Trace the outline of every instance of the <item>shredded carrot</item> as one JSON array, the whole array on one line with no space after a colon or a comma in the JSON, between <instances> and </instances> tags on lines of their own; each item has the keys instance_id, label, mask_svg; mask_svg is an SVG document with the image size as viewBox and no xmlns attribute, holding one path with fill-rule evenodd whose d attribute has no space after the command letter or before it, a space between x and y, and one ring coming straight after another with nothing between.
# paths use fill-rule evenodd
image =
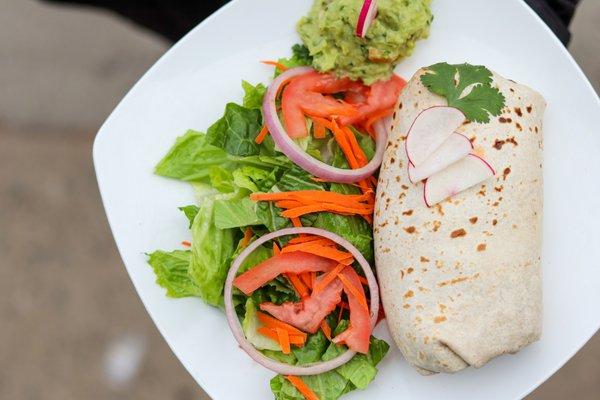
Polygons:
<instances>
[{"instance_id":1,"label":"shredded carrot","mask_svg":"<svg viewBox=\"0 0 600 400\"><path fill-rule=\"evenodd\" d=\"M333 123L332 121L325 118L315 116L311 116L311 118L314 122L319 124L332 131L333 131L334 127Z\"/></svg>"},{"instance_id":2,"label":"shredded carrot","mask_svg":"<svg viewBox=\"0 0 600 400\"><path fill-rule=\"evenodd\" d=\"M353 153L358 163L358 165L362 167L368 163L368 160L363 150L360 146L354 134L351 129L347 126L342 126L341 129L346 134L347 141L350 146Z\"/></svg>"},{"instance_id":3,"label":"shredded carrot","mask_svg":"<svg viewBox=\"0 0 600 400\"><path fill-rule=\"evenodd\" d=\"M373 207L365 205L365 207L347 207L330 203L325 203L321 205L315 204L292 208L282 212L281 215L288 218L297 218L306 214L325 211L334 212L340 214L351 215L355 214L369 216L373 213Z\"/></svg>"},{"instance_id":4,"label":"shredded carrot","mask_svg":"<svg viewBox=\"0 0 600 400\"><path fill-rule=\"evenodd\" d=\"M348 143L347 135L338 125L334 119L333 124L333 128L332 132L335 140L342 151L349 164L350 168L355 169L359 168L359 165L353 152L350 143Z\"/></svg>"},{"instance_id":5,"label":"shredded carrot","mask_svg":"<svg viewBox=\"0 0 600 400\"><path fill-rule=\"evenodd\" d=\"M302 281L307 288L312 290L313 286L312 287L311 272L303 272L305 273L301 273L299 276Z\"/></svg>"},{"instance_id":6,"label":"shredded carrot","mask_svg":"<svg viewBox=\"0 0 600 400\"><path fill-rule=\"evenodd\" d=\"M275 329L264 327L260 327L256 329L258 333L275 341L279 343L279 338ZM298 347L302 347L306 341L306 337L292 333L288 333L289 340L290 344L294 345Z\"/></svg>"},{"instance_id":7,"label":"shredded carrot","mask_svg":"<svg viewBox=\"0 0 600 400\"><path fill-rule=\"evenodd\" d=\"M290 345L290 340L289 336L288 331L280 328L275 328L278 337L278 341L281 347L282 352L285 354L290 354L291 350Z\"/></svg>"},{"instance_id":8,"label":"shredded carrot","mask_svg":"<svg viewBox=\"0 0 600 400\"><path fill-rule=\"evenodd\" d=\"M277 255L281 253L281 251L277 244L278 243L273 242L273 247L272 245L273 251L273 255Z\"/></svg>"},{"instance_id":9,"label":"shredded carrot","mask_svg":"<svg viewBox=\"0 0 600 400\"><path fill-rule=\"evenodd\" d=\"M305 337L306 333L303 332L298 329L271 316L261 312L257 312L257 317L262 324L267 327L273 329L278 328L287 330L289 333L301 335Z\"/></svg>"},{"instance_id":10,"label":"shredded carrot","mask_svg":"<svg viewBox=\"0 0 600 400\"><path fill-rule=\"evenodd\" d=\"M314 137L318 139L322 139L326 137L326 133L325 126L319 122L313 119L314 131L313 129Z\"/></svg>"},{"instance_id":11,"label":"shredded carrot","mask_svg":"<svg viewBox=\"0 0 600 400\"><path fill-rule=\"evenodd\" d=\"M291 245L286 246L282 251L283 252L302 251L307 253L311 253L322 257L331 259L335 260L339 262L346 261L350 258L352 258L352 254L348 252L341 251L334 247L319 245L312 242L306 242L308 243L303 243ZM350 265L352 262L350 260Z\"/></svg>"},{"instance_id":12,"label":"shredded carrot","mask_svg":"<svg viewBox=\"0 0 600 400\"><path fill-rule=\"evenodd\" d=\"M339 274L338 277L346 289L354 296L355 296L358 301L361 305L363 307L368 311L368 306L367 301L365 295L350 282L343 274Z\"/></svg>"},{"instance_id":13,"label":"shredded carrot","mask_svg":"<svg viewBox=\"0 0 600 400\"><path fill-rule=\"evenodd\" d=\"M255 139L255 143L260 144L261 144L269 133L268 128L266 125L263 125L262 129L256 137Z\"/></svg>"},{"instance_id":14,"label":"shredded carrot","mask_svg":"<svg viewBox=\"0 0 600 400\"><path fill-rule=\"evenodd\" d=\"M338 204L352 205L358 202L367 201L372 195L360 194L344 194L319 190L302 190L298 191L282 192L254 193L249 196L254 201L269 201L292 200L296 200L306 204L312 204L326 202L330 202Z\"/></svg>"},{"instance_id":15,"label":"shredded carrot","mask_svg":"<svg viewBox=\"0 0 600 400\"><path fill-rule=\"evenodd\" d=\"M321 322L321 329L328 340L331 340L332 336L331 335L331 329L329 325L325 319Z\"/></svg>"},{"instance_id":16,"label":"shredded carrot","mask_svg":"<svg viewBox=\"0 0 600 400\"><path fill-rule=\"evenodd\" d=\"M318 396L313 392L310 388L300 377L291 375L287 375L286 378L304 397L307 400L319 400Z\"/></svg>"},{"instance_id":17,"label":"shredded carrot","mask_svg":"<svg viewBox=\"0 0 600 400\"><path fill-rule=\"evenodd\" d=\"M253 232L251 228L249 227L247 227L244 232L244 236L241 240L241 241L240 245L243 247L247 247L251 240L253 236Z\"/></svg>"},{"instance_id":18,"label":"shredded carrot","mask_svg":"<svg viewBox=\"0 0 600 400\"><path fill-rule=\"evenodd\" d=\"M187 241L182 241L181 243L183 246L190 247L192 246L191 242Z\"/></svg>"},{"instance_id":19,"label":"shredded carrot","mask_svg":"<svg viewBox=\"0 0 600 400\"><path fill-rule=\"evenodd\" d=\"M288 279L294 288L298 295L302 298L309 296L308 289L306 286L298 276L298 275L290 273L285 274L285 275Z\"/></svg>"},{"instance_id":20,"label":"shredded carrot","mask_svg":"<svg viewBox=\"0 0 600 400\"><path fill-rule=\"evenodd\" d=\"M290 218L291 221L293 226L296 227L302 227L302 222L301 224L300 218L296 217L294 217Z\"/></svg>"},{"instance_id":21,"label":"shredded carrot","mask_svg":"<svg viewBox=\"0 0 600 400\"><path fill-rule=\"evenodd\" d=\"M298 236L293 238L288 241L288 244L294 244L303 243L311 241L319 241L319 242L323 240L329 241L331 244L335 245L335 243L334 242L320 236L316 235L307 235L303 236Z\"/></svg>"},{"instance_id":22,"label":"shredded carrot","mask_svg":"<svg viewBox=\"0 0 600 400\"><path fill-rule=\"evenodd\" d=\"M314 289L316 282L316 272L312 271L311 273L310 271L311 285L311 290L315 290Z\"/></svg>"},{"instance_id":23,"label":"shredded carrot","mask_svg":"<svg viewBox=\"0 0 600 400\"><path fill-rule=\"evenodd\" d=\"M313 288L313 293L317 293L321 291L322 290L333 281L346 266L346 265L342 264L338 264L335 268L322 277L320 281L316 283L314 287Z\"/></svg>"},{"instance_id":24,"label":"shredded carrot","mask_svg":"<svg viewBox=\"0 0 600 400\"><path fill-rule=\"evenodd\" d=\"M271 60L263 60L265 61L261 61L261 63L268 65L274 66L281 71L286 71L288 68L286 66L279 62Z\"/></svg>"}]
</instances>

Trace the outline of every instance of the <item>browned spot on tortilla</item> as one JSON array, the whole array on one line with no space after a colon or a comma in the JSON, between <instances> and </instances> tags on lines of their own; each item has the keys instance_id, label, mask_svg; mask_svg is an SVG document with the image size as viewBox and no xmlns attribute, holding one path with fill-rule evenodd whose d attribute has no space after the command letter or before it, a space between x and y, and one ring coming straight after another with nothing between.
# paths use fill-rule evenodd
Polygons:
<instances>
[{"instance_id":1,"label":"browned spot on tortilla","mask_svg":"<svg viewBox=\"0 0 600 400\"><path fill-rule=\"evenodd\" d=\"M388 225L388 220L385 220L384 222L379 225L379 227L383 228L384 227Z\"/></svg>"},{"instance_id":2,"label":"browned spot on tortilla","mask_svg":"<svg viewBox=\"0 0 600 400\"><path fill-rule=\"evenodd\" d=\"M433 221L433 231L436 232L438 231L441 226L441 222L436 220L437 221Z\"/></svg>"},{"instance_id":3,"label":"browned spot on tortilla","mask_svg":"<svg viewBox=\"0 0 600 400\"><path fill-rule=\"evenodd\" d=\"M406 309L410 308L410 304L407 303L403 305L403 308Z\"/></svg>"},{"instance_id":4,"label":"browned spot on tortilla","mask_svg":"<svg viewBox=\"0 0 600 400\"><path fill-rule=\"evenodd\" d=\"M512 121L512 119L511 118L499 117L498 121L501 123L511 123Z\"/></svg>"},{"instance_id":5,"label":"browned spot on tortilla","mask_svg":"<svg viewBox=\"0 0 600 400\"><path fill-rule=\"evenodd\" d=\"M499 205L499 201L496 201L491 205L495 207Z\"/></svg>"},{"instance_id":6,"label":"browned spot on tortilla","mask_svg":"<svg viewBox=\"0 0 600 400\"><path fill-rule=\"evenodd\" d=\"M522 112L521 108L517 107L515 107L514 110L516 114L520 117L522 116Z\"/></svg>"},{"instance_id":7,"label":"browned spot on tortilla","mask_svg":"<svg viewBox=\"0 0 600 400\"><path fill-rule=\"evenodd\" d=\"M390 159L390 164L391 164L395 163L395 159L396 158L392 157Z\"/></svg>"},{"instance_id":8,"label":"browned spot on tortilla","mask_svg":"<svg viewBox=\"0 0 600 400\"><path fill-rule=\"evenodd\" d=\"M421 292L427 292L430 290L424 287L420 286L419 286L418 289Z\"/></svg>"},{"instance_id":9,"label":"browned spot on tortilla","mask_svg":"<svg viewBox=\"0 0 600 400\"><path fill-rule=\"evenodd\" d=\"M499 185L501 186L494 187L494 190L497 192L502 192L502 191L504 187L503 185Z\"/></svg>"},{"instance_id":10,"label":"browned spot on tortilla","mask_svg":"<svg viewBox=\"0 0 600 400\"><path fill-rule=\"evenodd\" d=\"M509 88L510 91L514 93L516 91L512 88Z\"/></svg>"},{"instance_id":11,"label":"browned spot on tortilla","mask_svg":"<svg viewBox=\"0 0 600 400\"><path fill-rule=\"evenodd\" d=\"M403 184L402 186L401 184L401 188L405 190L407 190L410 188L408 186Z\"/></svg>"},{"instance_id":12,"label":"browned spot on tortilla","mask_svg":"<svg viewBox=\"0 0 600 400\"><path fill-rule=\"evenodd\" d=\"M392 250L389 248L385 248L381 250L383 251L381 252L386 253L388 253Z\"/></svg>"},{"instance_id":13,"label":"browned spot on tortilla","mask_svg":"<svg viewBox=\"0 0 600 400\"><path fill-rule=\"evenodd\" d=\"M515 224L513 224L512 227L513 229L517 229L518 226Z\"/></svg>"},{"instance_id":14,"label":"browned spot on tortilla","mask_svg":"<svg viewBox=\"0 0 600 400\"><path fill-rule=\"evenodd\" d=\"M424 339L424 344L428 344L430 339L429 336L425 336Z\"/></svg>"},{"instance_id":15,"label":"browned spot on tortilla","mask_svg":"<svg viewBox=\"0 0 600 400\"><path fill-rule=\"evenodd\" d=\"M506 142L504 140L496 139L493 145L494 148L498 150L501 150L503 146Z\"/></svg>"},{"instance_id":16,"label":"browned spot on tortilla","mask_svg":"<svg viewBox=\"0 0 600 400\"><path fill-rule=\"evenodd\" d=\"M409 274L413 272L414 270L414 268L413 267L409 267L407 270L408 275Z\"/></svg>"},{"instance_id":17,"label":"browned spot on tortilla","mask_svg":"<svg viewBox=\"0 0 600 400\"><path fill-rule=\"evenodd\" d=\"M530 105L526 107L527 112L530 113L531 113L532 109L532 106Z\"/></svg>"},{"instance_id":18,"label":"browned spot on tortilla","mask_svg":"<svg viewBox=\"0 0 600 400\"><path fill-rule=\"evenodd\" d=\"M400 200L406 196L406 193L402 192L404 193L400 193L400 195L398 197L399 201Z\"/></svg>"},{"instance_id":19,"label":"browned spot on tortilla","mask_svg":"<svg viewBox=\"0 0 600 400\"><path fill-rule=\"evenodd\" d=\"M492 225L494 226L497 225L498 222L497 219L493 219L492 221Z\"/></svg>"},{"instance_id":20,"label":"browned spot on tortilla","mask_svg":"<svg viewBox=\"0 0 600 400\"><path fill-rule=\"evenodd\" d=\"M422 310L425 308L420 304L418 304L414 307L418 310Z\"/></svg>"},{"instance_id":21,"label":"browned spot on tortilla","mask_svg":"<svg viewBox=\"0 0 600 400\"><path fill-rule=\"evenodd\" d=\"M503 171L503 180L506 180L507 176L510 174L511 170L511 168L510 167L506 167Z\"/></svg>"},{"instance_id":22,"label":"browned spot on tortilla","mask_svg":"<svg viewBox=\"0 0 600 400\"><path fill-rule=\"evenodd\" d=\"M401 279L403 279L405 274L403 270L400 270Z\"/></svg>"},{"instance_id":23,"label":"browned spot on tortilla","mask_svg":"<svg viewBox=\"0 0 600 400\"><path fill-rule=\"evenodd\" d=\"M443 287L449 285L453 285L458 283L463 282L469 279L468 277L458 277L460 278L455 278L451 280L445 281L438 283L438 287Z\"/></svg>"},{"instance_id":24,"label":"browned spot on tortilla","mask_svg":"<svg viewBox=\"0 0 600 400\"><path fill-rule=\"evenodd\" d=\"M522 127L517 121L515 124L516 128L520 131L523 131Z\"/></svg>"},{"instance_id":25,"label":"browned spot on tortilla","mask_svg":"<svg viewBox=\"0 0 600 400\"><path fill-rule=\"evenodd\" d=\"M476 217L471 217L469 220L469 221L471 224L475 224L478 220L478 217L474 216Z\"/></svg>"},{"instance_id":26,"label":"browned spot on tortilla","mask_svg":"<svg viewBox=\"0 0 600 400\"><path fill-rule=\"evenodd\" d=\"M420 259L421 262L426 263L430 261L429 259L423 256L421 256Z\"/></svg>"},{"instance_id":27,"label":"browned spot on tortilla","mask_svg":"<svg viewBox=\"0 0 600 400\"><path fill-rule=\"evenodd\" d=\"M412 290L408 290L404 295L403 297L406 299L410 298L414 296L414 292Z\"/></svg>"},{"instance_id":28,"label":"browned spot on tortilla","mask_svg":"<svg viewBox=\"0 0 600 400\"><path fill-rule=\"evenodd\" d=\"M437 212L441 215L444 216L445 214L442 207L440 203L437 203L435 207Z\"/></svg>"},{"instance_id":29,"label":"browned spot on tortilla","mask_svg":"<svg viewBox=\"0 0 600 400\"><path fill-rule=\"evenodd\" d=\"M434 323L441 323L447 320L448 319L444 316L436 316L434 319Z\"/></svg>"},{"instance_id":30,"label":"browned spot on tortilla","mask_svg":"<svg viewBox=\"0 0 600 400\"><path fill-rule=\"evenodd\" d=\"M518 146L518 144L514 137L511 137L505 140L507 141L505 142L513 144L514 146Z\"/></svg>"},{"instance_id":31,"label":"browned spot on tortilla","mask_svg":"<svg viewBox=\"0 0 600 400\"><path fill-rule=\"evenodd\" d=\"M486 187L485 185L481 185L481 189L476 193L481 196L486 196Z\"/></svg>"},{"instance_id":32,"label":"browned spot on tortilla","mask_svg":"<svg viewBox=\"0 0 600 400\"><path fill-rule=\"evenodd\" d=\"M485 243L482 243L477 246L477 251L480 252L485 251L487 246Z\"/></svg>"},{"instance_id":33,"label":"browned spot on tortilla","mask_svg":"<svg viewBox=\"0 0 600 400\"><path fill-rule=\"evenodd\" d=\"M461 228L451 232L450 237L453 238L463 237L466 236L467 232L462 228Z\"/></svg>"},{"instance_id":34,"label":"browned spot on tortilla","mask_svg":"<svg viewBox=\"0 0 600 400\"><path fill-rule=\"evenodd\" d=\"M396 176L395 180L396 178L396 182L400 182L401 179L400 176Z\"/></svg>"},{"instance_id":35,"label":"browned spot on tortilla","mask_svg":"<svg viewBox=\"0 0 600 400\"><path fill-rule=\"evenodd\" d=\"M539 131L537 126L535 126L534 129L535 133L539 133L537 132Z\"/></svg>"},{"instance_id":36,"label":"browned spot on tortilla","mask_svg":"<svg viewBox=\"0 0 600 400\"><path fill-rule=\"evenodd\" d=\"M438 304L441 314L442 313L444 313L444 311L447 307L443 304L442 303Z\"/></svg>"},{"instance_id":37,"label":"browned spot on tortilla","mask_svg":"<svg viewBox=\"0 0 600 400\"><path fill-rule=\"evenodd\" d=\"M409 216L413 214L413 210L411 210L413 209L402 212L402 216L403 215Z\"/></svg>"},{"instance_id":38,"label":"browned spot on tortilla","mask_svg":"<svg viewBox=\"0 0 600 400\"><path fill-rule=\"evenodd\" d=\"M408 226L410 227L403 228L407 233L411 234L415 232L416 232L416 228L413 226Z\"/></svg>"},{"instance_id":39,"label":"browned spot on tortilla","mask_svg":"<svg viewBox=\"0 0 600 400\"><path fill-rule=\"evenodd\" d=\"M442 261L440 260L436 260L436 262L435 263L437 268L442 268L444 265Z\"/></svg>"}]
</instances>

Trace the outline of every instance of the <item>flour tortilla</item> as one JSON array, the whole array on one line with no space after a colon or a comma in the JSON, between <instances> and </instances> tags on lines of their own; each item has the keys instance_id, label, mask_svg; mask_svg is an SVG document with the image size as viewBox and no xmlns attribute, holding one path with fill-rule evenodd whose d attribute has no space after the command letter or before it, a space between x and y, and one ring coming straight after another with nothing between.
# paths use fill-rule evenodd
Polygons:
<instances>
[{"instance_id":1,"label":"flour tortilla","mask_svg":"<svg viewBox=\"0 0 600 400\"><path fill-rule=\"evenodd\" d=\"M542 327L542 297L540 264L542 208L542 119L545 108L545 100L532 89L494 74L493 83L506 97L506 106L500 117L492 117L489 124L466 123L458 131L472 140L475 148L497 170L494 177L431 208L426 207L423 198L423 183L411 184L408 178L404 140L407 130L420 111L435 105L446 105L445 99L431 93L422 84L419 78L425 71L419 70L409 82L400 97L379 178L374 225L376 263L383 304L392 336L408 362L421 373L455 372L470 366L481 367L492 358L505 353L515 353L528 344L539 339Z\"/></svg>"}]
</instances>

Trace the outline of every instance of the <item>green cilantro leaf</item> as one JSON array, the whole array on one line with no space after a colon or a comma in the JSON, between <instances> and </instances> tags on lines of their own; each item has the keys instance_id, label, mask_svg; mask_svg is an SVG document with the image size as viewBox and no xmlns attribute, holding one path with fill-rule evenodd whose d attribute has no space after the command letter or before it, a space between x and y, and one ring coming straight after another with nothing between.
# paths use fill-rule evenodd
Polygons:
<instances>
[{"instance_id":1,"label":"green cilantro leaf","mask_svg":"<svg viewBox=\"0 0 600 400\"><path fill-rule=\"evenodd\" d=\"M455 107L461 110L470 121L486 123L490 120L490 115L495 116L499 115L505 103L505 98L499 90L491 86L492 80L492 72L484 66L477 66L469 64L463 64L451 65L444 62L427 67L427 73L421 76L421 82L432 92L446 98L449 106Z\"/></svg>"}]
</instances>

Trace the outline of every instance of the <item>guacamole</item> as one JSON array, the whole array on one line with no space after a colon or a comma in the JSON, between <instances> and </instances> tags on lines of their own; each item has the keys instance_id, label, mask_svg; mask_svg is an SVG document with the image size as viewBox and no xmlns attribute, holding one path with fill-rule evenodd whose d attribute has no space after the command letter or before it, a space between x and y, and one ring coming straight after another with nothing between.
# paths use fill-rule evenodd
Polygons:
<instances>
[{"instance_id":1,"label":"guacamole","mask_svg":"<svg viewBox=\"0 0 600 400\"><path fill-rule=\"evenodd\" d=\"M309 14L301 19L297 26L298 32L313 58L313 67L322 72L333 71L339 76L346 76L354 80L360 79L367 85L390 77L394 66L400 59L411 54L417 40L428 36L430 23L433 19L429 5L431 0L378 0L378 14L369 28L365 38L360 38L355 35L356 24L363 0L315 0Z\"/></svg>"}]
</instances>

